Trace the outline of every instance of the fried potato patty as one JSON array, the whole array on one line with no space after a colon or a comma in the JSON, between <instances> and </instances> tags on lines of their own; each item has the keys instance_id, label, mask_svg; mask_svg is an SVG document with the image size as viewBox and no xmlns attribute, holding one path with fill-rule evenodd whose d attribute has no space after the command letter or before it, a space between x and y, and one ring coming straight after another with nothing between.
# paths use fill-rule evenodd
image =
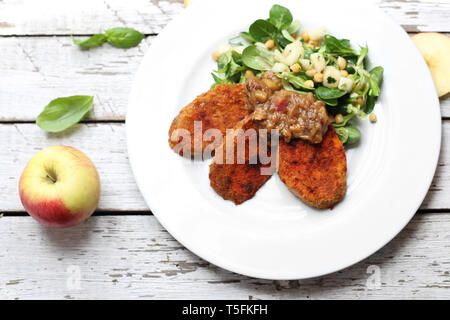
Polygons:
<instances>
[{"instance_id":1,"label":"fried potato patty","mask_svg":"<svg viewBox=\"0 0 450 320\"><path fill-rule=\"evenodd\" d=\"M279 144L279 168L278 172L281 179L289 189L293 193L305 203L310 206L323 209L332 207L344 197L346 189L346 174L347 168L345 151L343 146L337 135L333 126L330 124L328 130L320 144L311 144L299 139L292 140L289 144L281 140Z\"/></svg>"},{"instance_id":2,"label":"fried potato patty","mask_svg":"<svg viewBox=\"0 0 450 320\"><path fill-rule=\"evenodd\" d=\"M258 126L255 121L245 119L240 122L236 128L245 130L253 129L248 136L243 136L245 143L245 154L239 153L237 147L238 143L237 132L230 140L226 139L216 152L213 161L210 166L209 177L211 186L223 199L232 201L237 205L252 198L258 190L271 176L277 166L273 165L274 169L270 169L270 162L266 165L261 164L258 157L259 149L250 147L252 139L258 139ZM233 145L232 151L233 155L233 163L227 162L227 141L231 141ZM265 167L266 172L260 171ZM268 156L270 156L270 149L268 149ZM245 163L239 164L238 160Z\"/></svg>"},{"instance_id":3,"label":"fried potato patty","mask_svg":"<svg viewBox=\"0 0 450 320\"><path fill-rule=\"evenodd\" d=\"M173 121L169 131L169 144L172 149L181 155L188 156L192 156L200 154L208 147L212 150L221 145L223 139L216 139L211 138L212 141L203 141L203 134L209 129L218 129L224 137L227 129L233 129L239 121L249 114L246 104L247 100L244 85L234 85L220 84L213 89L206 92L199 96L192 102L183 108ZM181 132L175 129L184 129L188 131L190 135L190 141L185 141L178 133ZM201 121L201 130L194 134L194 121ZM187 151L183 152L185 146ZM191 146L186 146L189 142Z\"/></svg>"}]
</instances>

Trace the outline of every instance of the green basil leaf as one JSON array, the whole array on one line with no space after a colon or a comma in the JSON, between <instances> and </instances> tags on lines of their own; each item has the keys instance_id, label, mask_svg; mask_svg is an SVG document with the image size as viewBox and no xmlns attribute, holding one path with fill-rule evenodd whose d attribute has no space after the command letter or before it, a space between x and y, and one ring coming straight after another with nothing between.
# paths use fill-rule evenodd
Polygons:
<instances>
[{"instance_id":1,"label":"green basil leaf","mask_svg":"<svg viewBox=\"0 0 450 320\"><path fill-rule=\"evenodd\" d=\"M273 55L273 53L266 49L255 45L252 45L243 50L242 56L242 60L245 65L250 68L257 70L263 71L271 69L271 68L275 62Z\"/></svg>"},{"instance_id":2,"label":"green basil leaf","mask_svg":"<svg viewBox=\"0 0 450 320\"><path fill-rule=\"evenodd\" d=\"M60 132L72 126L82 120L89 112L92 108L93 102L93 96L72 96L68 97L63 97L52 100L37 117L36 124L42 129L49 132Z\"/></svg>"},{"instance_id":3,"label":"green basil leaf","mask_svg":"<svg viewBox=\"0 0 450 320\"><path fill-rule=\"evenodd\" d=\"M106 42L106 35L104 34L96 34L85 40L78 40L72 37L72 40L74 44L78 45L81 49L85 50L101 46L102 45Z\"/></svg>"},{"instance_id":4,"label":"green basil leaf","mask_svg":"<svg viewBox=\"0 0 450 320\"><path fill-rule=\"evenodd\" d=\"M350 47L350 45L349 41L345 39L340 40L328 34L324 37L325 52L332 54L335 54L343 56L355 56L359 55L359 53Z\"/></svg>"},{"instance_id":5,"label":"green basil leaf","mask_svg":"<svg viewBox=\"0 0 450 320\"><path fill-rule=\"evenodd\" d=\"M145 35L131 28L118 27L112 29L106 30L107 42L112 45L116 47L123 48L129 48L137 46L145 37Z\"/></svg>"},{"instance_id":6,"label":"green basil leaf","mask_svg":"<svg viewBox=\"0 0 450 320\"><path fill-rule=\"evenodd\" d=\"M270 15L269 19L270 23L274 25L277 29L281 31L281 30L286 28L289 27L293 20L293 18L291 12L286 8L282 6L276 4L274 5L273 5L270 11Z\"/></svg>"},{"instance_id":7,"label":"green basil leaf","mask_svg":"<svg viewBox=\"0 0 450 320\"><path fill-rule=\"evenodd\" d=\"M265 20L260 19L258 20L257 20L251 25L249 29L249 33L253 39L254 39L259 42L265 42L270 39L273 39L276 35L278 30L277 29L274 25L269 22Z\"/></svg>"},{"instance_id":8,"label":"green basil leaf","mask_svg":"<svg viewBox=\"0 0 450 320\"><path fill-rule=\"evenodd\" d=\"M332 99L336 99L341 97L346 94L346 92L335 88L330 88L322 86L321 86L317 88L315 92L318 98L321 99L327 100Z\"/></svg>"}]
</instances>

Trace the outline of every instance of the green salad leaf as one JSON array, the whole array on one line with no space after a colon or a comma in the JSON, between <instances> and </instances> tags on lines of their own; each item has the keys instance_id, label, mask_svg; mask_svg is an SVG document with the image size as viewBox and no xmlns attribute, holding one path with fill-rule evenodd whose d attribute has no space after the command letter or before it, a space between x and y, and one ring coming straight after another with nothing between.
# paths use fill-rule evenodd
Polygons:
<instances>
[{"instance_id":1,"label":"green salad leaf","mask_svg":"<svg viewBox=\"0 0 450 320\"><path fill-rule=\"evenodd\" d=\"M348 135L349 135L347 130L343 127L340 127L336 128L336 133L338 136L343 145L344 144L346 143L348 139Z\"/></svg>"},{"instance_id":2,"label":"green salad leaf","mask_svg":"<svg viewBox=\"0 0 450 320\"><path fill-rule=\"evenodd\" d=\"M213 74L215 85L221 83L229 84L244 83L246 79L245 75L248 70L252 71L256 77L261 77L262 72L271 71L282 80L282 87L286 90L293 91L303 94L312 92L317 99L325 102L328 113L339 117L339 124L333 123L342 142L348 145L356 143L360 138L360 132L350 121L355 117L365 119L373 110L379 95L383 74L383 67L376 67L369 71L366 66L366 62L369 51L367 44L355 50L348 39L340 39L328 34L324 35L323 40L316 43L307 42L303 39L299 40L303 48L299 53L285 52L286 46L295 41L300 25L299 20L294 20L290 11L284 7L276 4L271 7L268 19L259 19L253 22L247 31L241 32L239 36L229 40L229 44L233 46L246 46L241 54L232 50L220 56L217 62L218 68ZM317 67L316 57L311 58L312 53L319 53L323 56L325 64L320 70L327 70L326 67L330 67L328 76L324 71L322 77L316 78L309 70ZM292 53L296 55L295 62L291 59L284 63L279 53L285 56ZM334 72L333 68L346 70L340 72L342 81L329 75ZM268 49L264 44L269 38L275 42L276 47ZM287 66L276 65L275 57ZM301 64L301 68L293 67L295 63ZM313 81L313 88L309 82L305 85L306 81ZM340 90L339 87L349 90Z\"/></svg>"},{"instance_id":3,"label":"green salad leaf","mask_svg":"<svg viewBox=\"0 0 450 320\"><path fill-rule=\"evenodd\" d=\"M49 132L60 132L72 126L82 120L89 112L92 108L93 104L93 96L72 96L68 97L63 97L52 100L37 117L36 124L42 129Z\"/></svg>"},{"instance_id":4,"label":"green salad leaf","mask_svg":"<svg viewBox=\"0 0 450 320\"><path fill-rule=\"evenodd\" d=\"M298 20L293 20L292 22L287 29L286 29L289 34L293 34L297 32L299 30L300 26L300 21Z\"/></svg>"},{"instance_id":5,"label":"green salad leaf","mask_svg":"<svg viewBox=\"0 0 450 320\"><path fill-rule=\"evenodd\" d=\"M364 61L368 53L368 48L366 45L365 47L361 47L361 50L359 54L358 59L356 63L357 66L364 67Z\"/></svg>"},{"instance_id":6,"label":"green salad leaf","mask_svg":"<svg viewBox=\"0 0 450 320\"><path fill-rule=\"evenodd\" d=\"M249 32L241 32L240 35L242 38L250 43L254 43L258 41L252 36L251 35Z\"/></svg>"},{"instance_id":7,"label":"green salad leaf","mask_svg":"<svg viewBox=\"0 0 450 320\"><path fill-rule=\"evenodd\" d=\"M85 50L101 46L105 43L107 39L105 34L96 34L85 40L78 40L72 37L72 40L74 44L78 45L81 49Z\"/></svg>"},{"instance_id":8,"label":"green salad leaf","mask_svg":"<svg viewBox=\"0 0 450 320\"><path fill-rule=\"evenodd\" d=\"M322 86L321 86L316 89L316 94L319 98L324 99L334 99L339 98L345 95L347 91L343 91L335 88L330 88Z\"/></svg>"},{"instance_id":9,"label":"green salad leaf","mask_svg":"<svg viewBox=\"0 0 450 320\"><path fill-rule=\"evenodd\" d=\"M285 39L289 41L290 42L294 42L295 40L291 35L286 29L285 29L281 31L281 33Z\"/></svg>"},{"instance_id":10,"label":"green salad leaf","mask_svg":"<svg viewBox=\"0 0 450 320\"><path fill-rule=\"evenodd\" d=\"M286 8L282 6L276 4L274 5L273 5L270 11L269 18L270 23L274 25L280 31L290 26L293 20L293 18L291 12Z\"/></svg>"},{"instance_id":11,"label":"green salad leaf","mask_svg":"<svg viewBox=\"0 0 450 320\"><path fill-rule=\"evenodd\" d=\"M380 88L382 80L383 72L383 68L379 66L373 68L369 73L371 76L369 83L370 83L370 87L364 111L368 114L372 112L375 106L376 101L380 93Z\"/></svg>"},{"instance_id":12,"label":"green salad leaf","mask_svg":"<svg viewBox=\"0 0 450 320\"><path fill-rule=\"evenodd\" d=\"M350 145L356 143L360 138L361 134L359 129L353 125L352 124L348 124L345 126L336 128L336 133L343 144L346 144Z\"/></svg>"},{"instance_id":13,"label":"green salad leaf","mask_svg":"<svg viewBox=\"0 0 450 320\"><path fill-rule=\"evenodd\" d=\"M349 144L353 144L359 141L361 134L360 130L358 128L351 124L349 124L345 127L344 127L348 132L348 138L347 143Z\"/></svg>"},{"instance_id":14,"label":"green salad leaf","mask_svg":"<svg viewBox=\"0 0 450 320\"><path fill-rule=\"evenodd\" d=\"M250 24L249 32L250 36L254 39L259 42L263 42L263 43L270 39L274 39L275 38L278 31L276 27L273 24L266 20L258 19L251 26Z\"/></svg>"},{"instance_id":15,"label":"green salad leaf","mask_svg":"<svg viewBox=\"0 0 450 320\"><path fill-rule=\"evenodd\" d=\"M251 69L263 71L270 70L273 65L274 65L275 61L274 57L272 52L271 52L265 48L255 45L250 45L243 51L242 56L242 60L245 65Z\"/></svg>"},{"instance_id":16,"label":"green salad leaf","mask_svg":"<svg viewBox=\"0 0 450 320\"><path fill-rule=\"evenodd\" d=\"M118 28L113 28L106 31L107 42L112 45L116 47L123 48L129 48L137 46L145 37L145 35L138 31L130 28L120 27L116 27Z\"/></svg>"},{"instance_id":17,"label":"green salad leaf","mask_svg":"<svg viewBox=\"0 0 450 320\"><path fill-rule=\"evenodd\" d=\"M376 66L378 67L374 67L371 71L369 71L370 76L369 81L370 88L368 92L369 96L379 96L380 94L380 87L384 69L380 66Z\"/></svg>"},{"instance_id":18,"label":"green salad leaf","mask_svg":"<svg viewBox=\"0 0 450 320\"><path fill-rule=\"evenodd\" d=\"M285 73L280 76L286 80L295 87L295 88L300 89L307 91L311 91L315 89L313 88L308 87L303 83L308 80L306 77L300 74L296 75L294 75L290 73Z\"/></svg>"},{"instance_id":19,"label":"green salad leaf","mask_svg":"<svg viewBox=\"0 0 450 320\"><path fill-rule=\"evenodd\" d=\"M328 34L324 36L325 52L342 56L354 56L359 55L359 53L350 47L350 42L346 39L344 39L340 40Z\"/></svg>"},{"instance_id":20,"label":"green salad leaf","mask_svg":"<svg viewBox=\"0 0 450 320\"><path fill-rule=\"evenodd\" d=\"M221 74L226 78L231 78L235 76L237 74L246 69L246 67L242 65L242 59L240 54L235 51L231 51L233 52L227 52L221 55L218 61L218 65L220 69L216 73Z\"/></svg>"},{"instance_id":21,"label":"green salad leaf","mask_svg":"<svg viewBox=\"0 0 450 320\"><path fill-rule=\"evenodd\" d=\"M331 106L335 106L339 103L337 99L345 95L346 93L347 92L334 88L330 88L322 86L320 86L315 90L315 94L318 99L321 100L327 104Z\"/></svg>"}]
</instances>

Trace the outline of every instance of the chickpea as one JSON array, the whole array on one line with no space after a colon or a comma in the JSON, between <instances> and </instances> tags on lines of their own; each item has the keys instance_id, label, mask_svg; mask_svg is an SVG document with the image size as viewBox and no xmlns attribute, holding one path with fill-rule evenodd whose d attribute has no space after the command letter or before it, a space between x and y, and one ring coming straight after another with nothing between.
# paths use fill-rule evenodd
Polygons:
<instances>
[{"instance_id":1,"label":"chickpea","mask_svg":"<svg viewBox=\"0 0 450 320\"><path fill-rule=\"evenodd\" d=\"M359 96L361 97L358 97L356 101L361 107L365 105L365 99L364 101L363 97Z\"/></svg>"},{"instance_id":2,"label":"chickpea","mask_svg":"<svg viewBox=\"0 0 450 320\"><path fill-rule=\"evenodd\" d=\"M308 80L304 82L304 86L308 87L309 88L314 88L314 82L312 80Z\"/></svg>"},{"instance_id":3,"label":"chickpea","mask_svg":"<svg viewBox=\"0 0 450 320\"><path fill-rule=\"evenodd\" d=\"M335 123L338 124L343 123L344 119L342 115L343 114L337 114L335 117Z\"/></svg>"},{"instance_id":4,"label":"chickpea","mask_svg":"<svg viewBox=\"0 0 450 320\"><path fill-rule=\"evenodd\" d=\"M263 91L259 90L258 90L254 93L256 100L257 98L258 102L263 103L267 101L268 97L267 93Z\"/></svg>"},{"instance_id":5,"label":"chickpea","mask_svg":"<svg viewBox=\"0 0 450 320\"><path fill-rule=\"evenodd\" d=\"M301 34L301 35L304 40L304 41L308 43L310 39L310 37L308 33L308 31L304 30Z\"/></svg>"},{"instance_id":6,"label":"chickpea","mask_svg":"<svg viewBox=\"0 0 450 320\"><path fill-rule=\"evenodd\" d=\"M323 82L323 74L321 73L315 73L314 76L314 81L317 83L319 83Z\"/></svg>"},{"instance_id":7,"label":"chickpea","mask_svg":"<svg viewBox=\"0 0 450 320\"><path fill-rule=\"evenodd\" d=\"M299 63L296 63L292 65L291 64L290 68L293 72L297 72L296 73L301 71L301 67Z\"/></svg>"},{"instance_id":8,"label":"chickpea","mask_svg":"<svg viewBox=\"0 0 450 320\"><path fill-rule=\"evenodd\" d=\"M306 74L311 77L315 77L314 76L316 73L315 69L310 69L306 71Z\"/></svg>"},{"instance_id":9,"label":"chickpea","mask_svg":"<svg viewBox=\"0 0 450 320\"><path fill-rule=\"evenodd\" d=\"M319 41L317 40L310 40L310 42L309 42L314 48L318 48L319 46Z\"/></svg>"},{"instance_id":10,"label":"chickpea","mask_svg":"<svg viewBox=\"0 0 450 320\"><path fill-rule=\"evenodd\" d=\"M342 77L347 77L348 76L348 72L345 70L341 70L340 72Z\"/></svg>"},{"instance_id":11,"label":"chickpea","mask_svg":"<svg viewBox=\"0 0 450 320\"><path fill-rule=\"evenodd\" d=\"M217 61L220 57L221 56L220 52L214 52L212 56L215 61Z\"/></svg>"},{"instance_id":12,"label":"chickpea","mask_svg":"<svg viewBox=\"0 0 450 320\"><path fill-rule=\"evenodd\" d=\"M280 88L280 82L265 78L265 79L261 80L272 90L279 90Z\"/></svg>"},{"instance_id":13,"label":"chickpea","mask_svg":"<svg viewBox=\"0 0 450 320\"><path fill-rule=\"evenodd\" d=\"M345 59L339 56L337 60L337 65L338 63L339 69L341 69L342 70L346 68L346 65L347 63Z\"/></svg>"},{"instance_id":14,"label":"chickpea","mask_svg":"<svg viewBox=\"0 0 450 320\"><path fill-rule=\"evenodd\" d=\"M245 78L247 79L251 79L255 77L254 72L252 70L248 69L249 70L246 70L245 74Z\"/></svg>"},{"instance_id":15,"label":"chickpea","mask_svg":"<svg viewBox=\"0 0 450 320\"><path fill-rule=\"evenodd\" d=\"M302 38L302 36L300 35L295 35L294 39L295 37L295 40L301 40Z\"/></svg>"},{"instance_id":16,"label":"chickpea","mask_svg":"<svg viewBox=\"0 0 450 320\"><path fill-rule=\"evenodd\" d=\"M271 49L273 49L275 47L275 43L274 40L270 39L268 40L267 40L265 44L266 48Z\"/></svg>"},{"instance_id":17,"label":"chickpea","mask_svg":"<svg viewBox=\"0 0 450 320\"><path fill-rule=\"evenodd\" d=\"M369 116L369 118L370 122L375 123L377 120L377 118L375 114L373 113L372 112Z\"/></svg>"}]
</instances>

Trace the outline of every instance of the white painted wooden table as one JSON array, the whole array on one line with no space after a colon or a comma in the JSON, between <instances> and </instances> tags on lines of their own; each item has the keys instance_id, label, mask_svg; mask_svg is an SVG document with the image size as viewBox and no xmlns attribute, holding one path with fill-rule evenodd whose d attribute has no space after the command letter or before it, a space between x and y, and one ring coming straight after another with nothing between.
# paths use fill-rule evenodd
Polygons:
<instances>
[{"instance_id":1,"label":"white painted wooden table","mask_svg":"<svg viewBox=\"0 0 450 320\"><path fill-rule=\"evenodd\" d=\"M427 197L413 220L392 242L368 259L340 272L319 278L303 281L268 281L248 278L225 271L200 259L181 246L159 225L140 196L128 163L124 122L129 92L134 73L153 38L183 7L181 0L112 0L66 1L0 0L0 182L0 262L0 299L24 299L139 298L162 299L179 298L300 299L341 298L353 299L368 298L450 298L450 124L450 99L444 97L441 101L443 132L442 149L437 172ZM18 197L17 186L19 176L29 158L40 149L55 144L72 145L86 152L97 166L102 180L103 193L98 210L86 223L68 230L53 230L42 227L25 213ZM450 2L443 0L422 1L384 1L378 5L410 33L425 31L450 32ZM34 124L36 116L49 101L56 97L75 94L95 94L95 106L88 119L75 128L61 134L46 134ZM144 32L147 36L139 47L125 50L105 46L89 51L81 51L72 45L70 35L86 36L114 26L129 26Z\"/></svg>"}]
</instances>

